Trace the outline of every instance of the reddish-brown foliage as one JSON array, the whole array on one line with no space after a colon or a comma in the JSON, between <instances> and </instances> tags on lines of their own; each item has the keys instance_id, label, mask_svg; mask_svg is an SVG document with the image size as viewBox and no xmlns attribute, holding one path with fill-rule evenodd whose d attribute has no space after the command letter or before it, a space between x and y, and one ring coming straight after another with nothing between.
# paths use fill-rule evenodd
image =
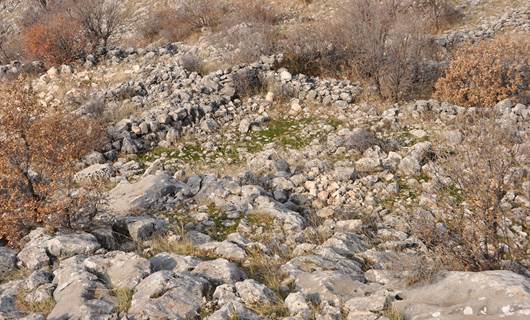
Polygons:
<instances>
[{"instance_id":1,"label":"reddish-brown foliage","mask_svg":"<svg viewBox=\"0 0 530 320\"><path fill-rule=\"evenodd\" d=\"M436 97L465 107L491 107L501 100L511 97L524 98L528 93L529 87L530 57L528 53L530 49L530 43L527 38L517 39L502 36L491 40L482 41L478 43L464 46L457 50L444 77L438 80L436 84Z\"/></svg>"},{"instance_id":2,"label":"reddish-brown foliage","mask_svg":"<svg viewBox=\"0 0 530 320\"><path fill-rule=\"evenodd\" d=\"M23 33L23 40L26 53L29 57L40 60L52 65L56 65L70 63L84 54L86 41L81 25L64 14L55 14L44 18L40 21L26 28Z\"/></svg>"},{"instance_id":3,"label":"reddish-brown foliage","mask_svg":"<svg viewBox=\"0 0 530 320\"><path fill-rule=\"evenodd\" d=\"M25 82L20 81L0 88L0 168L0 238L14 244L29 230L34 226L52 222L59 223L65 220L78 208L81 198L71 196L72 181L76 160L96 148L103 138L102 125L91 119L78 117L63 110L48 110L36 100L35 95Z\"/></svg>"}]
</instances>

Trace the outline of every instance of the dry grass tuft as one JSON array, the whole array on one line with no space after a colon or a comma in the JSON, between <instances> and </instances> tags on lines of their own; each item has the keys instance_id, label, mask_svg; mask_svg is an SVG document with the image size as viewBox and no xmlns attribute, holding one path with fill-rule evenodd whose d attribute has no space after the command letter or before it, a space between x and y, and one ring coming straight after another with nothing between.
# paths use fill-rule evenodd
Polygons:
<instances>
[{"instance_id":1,"label":"dry grass tuft","mask_svg":"<svg viewBox=\"0 0 530 320\"><path fill-rule=\"evenodd\" d=\"M124 288L115 288L113 289L112 290L112 295L115 296L117 300L116 307L117 312L121 313L123 312L127 312L131 305L132 298L134 293L134 289Z\"/></svg>"},{"instance_id":2,"label":"dry grass tuft","mask_svg":"<svg viewBox=\"0 0 530 320\"><path fill-rule=\"evenodd\" d=\"M37 313L46 315L50 313L53 309L55 305L55 302L53 298L45 299L46 300L36 302L36 301L31 302L26 299L27 293L22 290L16 297L16 305L18 309L31 313Z\"/></svg>"}]
</instances>

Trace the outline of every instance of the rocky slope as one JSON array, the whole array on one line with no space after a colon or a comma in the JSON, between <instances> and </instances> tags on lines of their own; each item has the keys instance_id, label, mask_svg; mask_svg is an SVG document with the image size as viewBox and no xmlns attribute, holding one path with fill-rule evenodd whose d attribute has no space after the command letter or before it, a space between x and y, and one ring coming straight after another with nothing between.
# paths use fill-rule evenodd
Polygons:
<instances>
[{"instance_id":1,"label":"rocky slope","mask_svg":"<svg viewBox=\"0 0 530 320\"><path fill-rule=\"evenodd\" d=\"M126 106L130 114L108 130L112 139L104 152L87 155L76 178L80 183L98 176L116 185L107 192L107 201L94 220L83 222L85 232L63 232L53 235L40 228L32 232L19 252L0 247L0 271L4 283L0 287L0 317L38 319L48 312L47 319L192 319L264 319L388 319L400 314L413 319L459 319L468 315L525 319L530 313L530 278L507 271L442 273L427 283L409 287L422 267L425 244L413 236L406 217L433 203L431 147L435 144L458 145L463 136L448 125L458 115L478 111L435 101L418 101L381 110L365 103L357 103L362 87L348 81L324 80L273 69L275 57L202 76L184 69L183 58L190 53L188 47L177 44L151 50L113 50L106 60L74 68L67 66L51 69L33 82L42 99L51 105L66 101L79 112L104 114ZM494 108L498 124L515 128L522 137L528 137L530 115L528 106L505 101ZM505 199L505 205L521 214L521 220L513 221L513 239L527 247L529 197L519 193Z\"/></svg>"},{"instance_id":2,"label":"rocky slope","mask_svg":"<svg viewBox=\"0 0 530 320\"><path fill-rule=\"evenodd\" d=\"M239 65L202 75L196 71L190 58L207 49L203 44L194 46L177 43L146 49L114 49L99 58L89 56L82 64L44 69L41 63L16 64L0 67L0 80L29 71L38 75L32 82L42 102L51 107L64 104L74 112L107 118L109 141L100 152L94 152L82 159L75 179L79 185L100 178L106 182L105 197L93 218L76 221L77 231L63 230L53 233L40 227L27 235L20 250L0 246L0 319L391 319L528 319L530 315L530 258L501 270L477 272L444 271L428 253L428 244L418 238L411 216L431 217L440 209L435 188L437 160L432 151L461 145L466 138L454 120L466 115L481 115L482 111L433 100L421 100L384 107L362 101L367 88L349 81L312 77L275 68L282 56L263 57L253 64ZM508 239L529 254L530 206L529 166L517 168L514 178L523 180L523 189L509 193L502 199L502 205L510 214ZM520 163L528 163L530 155L530 106L505 100L490 109L496 126L510 128L519 139ZM445 35L447 43L486 37L507 27L528 28L528 11L521 8L483 32L468 31Z\"/></svg>"}]
</instances>

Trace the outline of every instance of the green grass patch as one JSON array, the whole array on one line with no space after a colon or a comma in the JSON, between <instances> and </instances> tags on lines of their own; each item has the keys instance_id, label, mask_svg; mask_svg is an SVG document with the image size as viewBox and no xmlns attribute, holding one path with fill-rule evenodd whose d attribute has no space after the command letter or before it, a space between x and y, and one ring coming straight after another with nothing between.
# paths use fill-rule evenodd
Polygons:
<instances>
[{"instance_id":1,"label":"green grass patch","mask_svg":"<svg viewBox=\"0 0 530 320\"><path fill-rule=\"evenodd\" d=\"M226 213L221 209L212 204L208 206L208 213L210 218L213 222L213 225L206 228L205 232L213 239L217 241L221 241L225 240L228 235L232 233L236 232L240 219L228 219Z\"/></svg>"}]
</instances>

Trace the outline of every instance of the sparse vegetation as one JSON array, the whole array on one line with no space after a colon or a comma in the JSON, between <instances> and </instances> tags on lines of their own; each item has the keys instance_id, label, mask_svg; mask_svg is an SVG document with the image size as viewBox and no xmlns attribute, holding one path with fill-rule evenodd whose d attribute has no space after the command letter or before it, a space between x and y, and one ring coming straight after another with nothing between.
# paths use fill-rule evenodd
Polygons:
<instances>
[{"instance_id":1,"label":"sparse vegetation","mask_svg":"<svg viewBox=\"0 0 530 320\"><path fill-rule=\"evenodd\" d=\"M86 39L83 34L81 25L75 21L73 21L64 13L57 13L53 14L49 13L39 19L39 21L24 30L23 35L25 52L30 58L41 60L51 65L67 64L73 62L84 54Z\"/></svg>"},{"instance_id":2,"label":"sparse vegetation","mask_svg":"<svg viewBox=\"0 0 530 320\"><path fill-rule=\"evenodd\" d=\"M528 36L514 37L500 36L490 40L486 40L473 44L466 44L455 52L446 73L436 84L436 97L465 107L492 107L501 100L512 97L524 102L528 101L530 86L529 74L530 59L527 53L530 49Z\"/></svg>"},{"instance_id":3,"label":"sparse vegetation","mask_svg":"<svg viewBox=\"0 0 530 320\"><path fill-rule=\"evenodd\" d=\"M465 142L449 150L439 150L436 164L437 202L440 208L433 217L424 216L416 217L416 229L420 238L425 242L434 255L440 259L442 263L452 269L469 270L484 270L500 268L503 260L520 261L529 248L521 247L511 240L510 221L517 220L505 204L508 192L520 192L523 180L515 174L518 169L528 165L528 159L522 156L519 145L521 141L514 131L497 125L489 116L483 114L482 118L465 117L459 121L459 128L464 132Z\"/></svg>"},{"instance_id":4,"label":"sparse vegetation","mask_svg":"<svg viewBox=\"0 0 530 320\"><path fill-rule=\"evenodd\" d=\"M249 277L265 285L276 293L280 297L282 297L281 284L284 276L279 272L279 267L288 261L289 257L280 249L274 250L270 254L266 254L259 249L247 249L248 257L243 264L243 268Z\"/></svg>"},{"instance_id":5,"label":"sparse vegetation","mask_svg":"<svg viewBox=\"0 0 530 320\"><path fill-rule=\"evenodd\" d=\"M194 243L183 235L180 240L170 240L163 238L154 239L150 247L153 255L163 252L168 252L188 256L193 256L202 258L207 259L212 259L216 258L215 253L211 251L202 249L193 244Z\"/></svg>"},{"instance_id":6,"label":"sparse vegetation","mask_svg":"<svg viewBox=\"0 0 530 320\"><path fill-rule=\"evenodd\" d=\"M69 193L73 185L72 177L75 172L75 162L89 152L95 150L103 138L102 128L98 122L92 119L79 117L61 110L48 110L38 102L28 83L21 81L0 88L0 140L3 146L0 150L0 200L1 206L0 237L14 245L27 231L38 225L50 223L59 224L67 224L83 203L83 196L74 197Z\"/></svg>"},{"instance_id":7,"label":"sparse vegetation","mask_svg":"<svg viewBox=\"0 0 530 320\"><path fill-rule=\"evenodd\" d=\"M514 306L526 304L529 267L529 107L528 10L526 6L475 26L454 26L462 13L473 11L474 3L445 0L180 0L93 0L0 0L0 264L2 305L0 319L39 313L57 318L220 318L309 319L369 317L402 320L433 312L432 316L486 313L487 317L526 311ZM499 301L510 302L510 309L489 307ZM460 288L471 288L470 294L460 294Z\"/></svg>"},{"instance_id":8,"label":"sparse vegetation","mask_svg":"<svg viewBox=\"0 0 530 320\"><path fill-rule=\"evenodd\" d=\"M23 289L16 297L16 306L21 310L32 313L37 313L45 315L49 314L53 309L55 305L55 301L51 298L45 299L41 301L28 301L27 293Z\"/></svg>"},{"instance_id":9,"label":"sparse vegetation","mask_svg":"<svg viewBox=\"0 0 530 320\"><path fill-rule=\"evenodd\" d=\"M116 304L116 308L119 313L126 312L130 307L132 299L134 293L134 289L124 288L114 288L113 290L112 288L112 293L116 298L117 302Z\"/></svg>"}]
</instances>

